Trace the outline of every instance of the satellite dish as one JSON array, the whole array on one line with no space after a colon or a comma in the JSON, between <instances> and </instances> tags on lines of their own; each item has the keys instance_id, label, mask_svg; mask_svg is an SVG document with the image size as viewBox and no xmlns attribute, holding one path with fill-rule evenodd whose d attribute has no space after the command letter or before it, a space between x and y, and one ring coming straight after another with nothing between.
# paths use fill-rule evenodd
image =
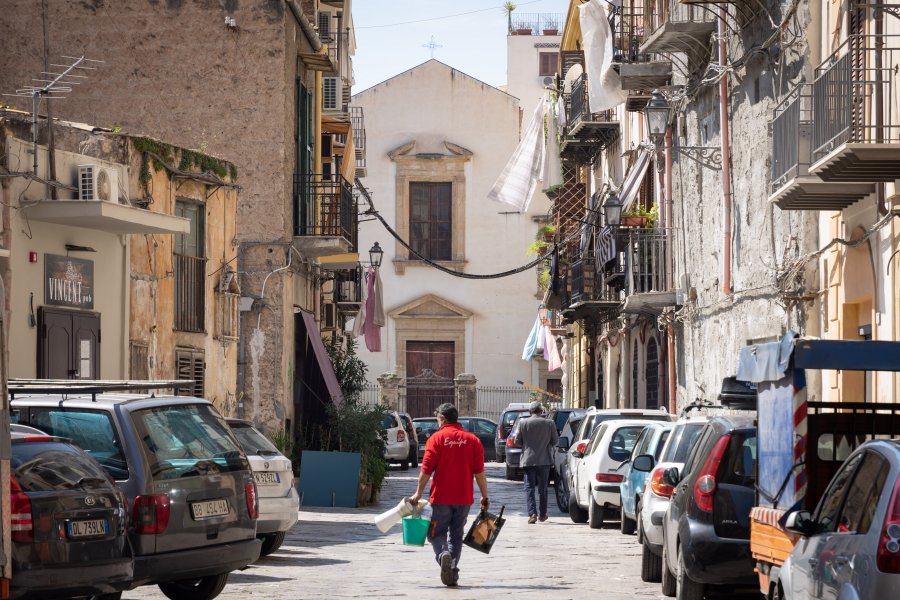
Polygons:
<instances>
[{"instance_id":1,"label":"satellite dish","mask_svg":"<svg viewBox=\"0 0 900 600\"><path fill-rule=\"evenodd\" d=\"M99 169L97 174L96 185L96 193L98 198L103 201L109 202L111 198L111 188L109 176L105 169Z\"/></svg>"},{"instance_id":2,"label":"satellite dish","mask_svg":"<svg viewBox=\"0 0 900 600\"><path fill-rule=\"evenodd\" d=\"M572 65L567 72L564 79L564 93L571 93L571 89L574 82L583 75L584 71L583 67L579 64Z\"/></svg>"}]
</instances>

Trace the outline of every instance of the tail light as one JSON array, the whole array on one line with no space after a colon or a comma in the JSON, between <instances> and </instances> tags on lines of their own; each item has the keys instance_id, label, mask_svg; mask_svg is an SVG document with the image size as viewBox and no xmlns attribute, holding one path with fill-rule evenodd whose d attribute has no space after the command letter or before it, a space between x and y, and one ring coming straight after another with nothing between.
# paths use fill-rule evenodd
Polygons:
<instances>
[{"instance_id":1,"label":"tail light","mask_svg":"<svg viewBox=\"0 0 900 600\"><path fill-rule=\"evenodd\" d=\"M598 472L595 476L596 482L607 483L619 483L625 480L623 474L611 473L602 473Z\"/></svg>"},{"instance_id":2,"label":"tail light","mask_svg":"<svg viewBox=\"0 0 900 600\"><path fill-rule=\"evenodd\" d=\"M170 515L170 500L168 495L162 494L137 496L134 501L132 522L136 533L152 535L164 533L167 527Z\"/></svg>"},{"instance_id":3,"label":"tail light","mask_svg":"<svg viewBox=\"0 0 900 600\"><path fill-rule=\"evenodd\" d=\"M658 496L667 498L671 496L674 491L673 487L663 482L663 476L666 470L666 467L659 467L653 471L650 480L650 485L652 492Z\"/></svg>"},{"instance_id":4,"label":"tail light","mask_svg":"<svg viewBox=\"0 0 900 600\"><path fill-rule=\"evenodd\" d=\"M717 488L716 475L721 461L724 455L731 438L731 434L726 434L717 441L703 466L695 483L693 490L693 496L695 503L700 510L707 512L713 512L714 495Z\"/></svg>"},{"instance_id":5,"label":"tail light","mask_svg":"<svg viewBox=\"0 0 900 600\"><path fill-rule=\"evenodd\" d=\"M576 451L580 453L584 454L585 451L588 445L588 441L582 441L576 445L575 450Z\"/></svg>"},{"instance_id":6,"label":"tail light","mask_svg":"<svg viewBox=\"0 0 900 600\"><path fill-rule=\"evenodd\" d=\"M245 495L248 512L251 519L255 520L259 517L258 503L257 490L255 482L250 481L245 484Z\"/></svg>"},{"instance_id":7,"label":"tail light","mask_svg":"<svg viewBox=\"0 0 900 600\"><path fill-rule=\"evenodd\" d=\"M406 436L405 432L402 429L397 432L397 442L401 442L405 440Z\"/></svg>"},{"instance_id":8,"label":"tail light","mask_svg":"<svg viewBox=\"0 0 900 600\"><path fill-rule=\"evenodd\" d=\"M900 570L900 477L895 484L883 526L877 552L877 566L880 572L899 574Z\"/></svg>"},{"instance_id":9,"label":"tail light","mask_svg":"<svg viewBox=\"0 0 900 600\"><path fill-rule=\"evenodd\" d=\"M507 437L507 447L510 448L515 449L519 448L519 446L516 440L516 436L511 435Z\"/></svg>"},{"instance_id":10,"label":"tail light","mask_svg":"<svg viewBox=\"0 0 900 600\"><path fill-rule=\"evenodd\" d=\"M30 500L11 473L10 478L10 504L11 540L17 542L33 542L33 524L32 509Z\"/></svg>"}]
</instances>

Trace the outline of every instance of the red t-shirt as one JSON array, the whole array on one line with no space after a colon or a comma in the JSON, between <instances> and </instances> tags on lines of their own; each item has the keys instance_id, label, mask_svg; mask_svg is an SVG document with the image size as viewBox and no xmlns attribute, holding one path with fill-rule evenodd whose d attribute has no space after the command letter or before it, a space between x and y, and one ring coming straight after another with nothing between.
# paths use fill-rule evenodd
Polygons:
<instances>
[{"instance_id":1,"label":"red t-shirt","mask_svg":"<svg viewBox=\"0 0 900 600\"><path fill-rule=\"evenodd\" d=\"M473 504L473 476L484 472L484 450L479 438L473 434L464 430L459 423L444 425L427 440L422 465L422 472L433 475L431 483L430 504Z\"/></svg>"}]
</instances>

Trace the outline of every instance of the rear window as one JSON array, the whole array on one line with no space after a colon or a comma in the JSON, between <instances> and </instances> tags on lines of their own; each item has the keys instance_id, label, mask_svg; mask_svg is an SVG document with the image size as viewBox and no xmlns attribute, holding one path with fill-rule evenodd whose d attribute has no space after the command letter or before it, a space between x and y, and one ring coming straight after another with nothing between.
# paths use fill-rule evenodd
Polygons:
<instances>
[{"instance_id":1,"label":"rear window","mask_svg":"<svg viewBox=\"0 0 900 600\"><path fill-rule=\"evenodd\" d=\"M147 455L151 475L154 480L161 480L214 474L244 470L249 470L249 464L225 422L209 405L192 404L161 407L136 411L131 414L138 438L142 441Z\"/></svg>"},{"instance_id":2,"label":"rear window","mask_svg":"<svg viewBox=\"0 0 900 600\"><path fill-rule=\"evenodd\" d=\"M667 430L663 431L657 444L655 450L654 457L657 463L659 461L660 455L663 448L672 430Z\"/></svg>"},{"instance_id":3,"label":"rear window","mask_svg":"<svg viewBox=\"0 0 900 600\"><path fill-rule=\"evenodd\" d=\"M732 435L726 455L720 465L717 480L726 484L733 484L751 488L755 485L756 474L757 440L755 431L749 432L735 431Z\"/></svg>"},{"instance_id":4,"label":"rear window","mask_svg":"<svg viewBox=\"0 0 900 600\"><path fill-rule=\"evenodd\" d=\"M562 432L562 430L569 418L571 412L567 411L556 411L554 415L554 420L558 433Z\"/></svg>"},{"instance_id":5,"label":"rear window","mask_svg":"<svg viewBox=\"0 0 900 600\"><path fill-rule=\"evenodd\" d=\"M417 429L420 428L423 433L435 432L438 428L438 423L435 421L414 421L414 424Z\"/></svg>"},{"instance_id":6,"label":"rear window","mask_svg":"<svg viewBox=\"0 0 900 600\"><path fill-rule=\"evenodd\" d=\"M16 442L12 444L11 469L16 480L25 492L42 492L62 490L87 489L111 491L116 489L102 468L78 448L65 442Z\"/></svg>"},{"instance_id":7,"label":"rear window","mask_svg":"<svg viewBox=\"0 0 900 600\"><path fill-rule=\"evenodd\" d=\"M247 424L241 423L235 423L230 425L234 434L245 453L249 455L270 455L281 454L276 446L261 433L253 427Z\"/></svg>"},{"instance_id":8,"label":"rear window","mask_svg":"<svg viewBox=\"0 0 900 600\"><path fill-rule=\"evenodd\" d=\"M393 428L398 427L395 417L389 414L384 417L382 424L382 429L389 429Z\"/></svg>"},{"instance_id":9,"label":"rear window","mask_svg":"<svg viewBox=\"0 0 900 600\"><path fill-rule=\"evenodd\" d=\"M129 476L128 466L116 431L110 416L107 412L83 409L42 408L36 407L31 409L30 425L52 436L68 438L94 458L115 480L127 480Z\"/></svg>"},{"instance_id":10,"label":"rear window","mask_svg":"<svg viewBox=\"0 0 900 600\"><path fill-rule=\"evenodd\" d=\"M613 432L608 451L609 457L618 462L626 461L630 456L637 440L644 428L643 426L630 426L628 427L621 427Z\"/></svg>"},{"instance_id":11,"label":"rear window","mask_svg":"<svg viewBox=\"0 0 900 600\"><path fill-rule=\"evenodd\" d=\"M662 462L666 462L685 463L688 456L705 424L701 422L683 424L673 431L672 436L665 451Z\"/></svg>"},{"instance_id":12,"label":"rear window","mask_svg":"<svg viewBox=\"0 0 900 600\"><path fill-rule=\"evenodd\" d=\"M508 426L513 424L518 417L522 415L528 414L528 411L512 411L504 413L503 418L503 423Z\"/></svg>"}]
</instances>

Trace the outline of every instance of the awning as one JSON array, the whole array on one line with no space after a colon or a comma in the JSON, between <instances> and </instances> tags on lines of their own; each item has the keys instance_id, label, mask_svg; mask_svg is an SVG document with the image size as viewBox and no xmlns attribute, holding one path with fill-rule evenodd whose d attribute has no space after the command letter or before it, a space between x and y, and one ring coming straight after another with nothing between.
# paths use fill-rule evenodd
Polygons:
<instances>
[{"instance_id":1,"label":"awning","mask_svg":"<svg viewBox=\"0 0 900 600\"><path fill-rule=\"evenodd\" d=\"M322 339L313 314L305 311L300 311L305 325L307 334L314 351L321 373L332 401L337 405L342 404L344 399L332 364Z\"/></svg>"},{"instance_id":2,"label":"awning","mask_svg":"<svg viewBox=\"0 0 900 600\"><path fill-rule=\"evenodd\" d=\"M635 162L626 176L619 193L619 198L622 205L622 212L624 213L628 211L631 205L637 197L645 175L650 163L651 155L650 151L646 148L642 148Z\"/></svg>"}]
</instances>

